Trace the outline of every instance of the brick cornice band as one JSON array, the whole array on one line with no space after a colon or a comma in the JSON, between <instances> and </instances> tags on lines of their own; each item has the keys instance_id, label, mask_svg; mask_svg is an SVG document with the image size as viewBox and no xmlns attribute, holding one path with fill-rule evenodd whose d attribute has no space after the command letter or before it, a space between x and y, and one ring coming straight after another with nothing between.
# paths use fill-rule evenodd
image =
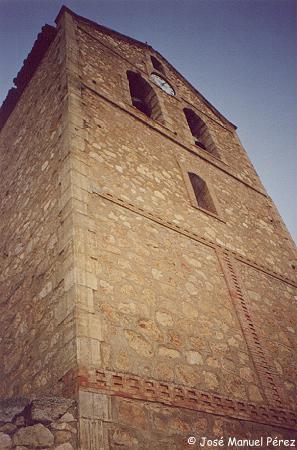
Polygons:
<instances>
[{"instance_id":1,"label":"brick cornice band","mask_svg":"<svg viewBox=\"0 0 297 450\"><path fill-rule=\"evenodd\" d=\"M102 369L91 369L87 370L82 367L80 370L68 372L62 379L64 395L71 396L81 389L84 390L98 392L113 396L117 396L145 401L160 403L169 406L182 408L249 421L272 425L277 425L290 430L297 430L297 416L296 412L281 408L271 407L265 405L240 401L219 395L172 383L139 377L135 375L110 371Z\"/></svg>"}]
</instances>

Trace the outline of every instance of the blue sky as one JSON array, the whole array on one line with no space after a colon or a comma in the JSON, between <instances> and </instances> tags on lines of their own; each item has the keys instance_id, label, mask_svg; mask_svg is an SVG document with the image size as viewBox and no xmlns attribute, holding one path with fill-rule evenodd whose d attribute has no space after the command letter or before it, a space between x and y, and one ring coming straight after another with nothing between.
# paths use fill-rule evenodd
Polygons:
<instances>
[{"instance_id":1,"label":"blue sky","mask_svg":"<svg viewBox=\"0 0 297 450\"><path fill-rule=\"evenodd\" d=\"M25 58L30 50L37 35L44 23L52 24L63 3L77 13L141 41L146 41L167 58L213 105L238 127L238 134L265 187L277 206L292 236L297 240L297 154L296 150L297 98L297 60L296 56L297 28L297 3L293 0L110 0L59 1L54 0L0 0L0 102L2 102Z\"/></svg>"}]
</instances>

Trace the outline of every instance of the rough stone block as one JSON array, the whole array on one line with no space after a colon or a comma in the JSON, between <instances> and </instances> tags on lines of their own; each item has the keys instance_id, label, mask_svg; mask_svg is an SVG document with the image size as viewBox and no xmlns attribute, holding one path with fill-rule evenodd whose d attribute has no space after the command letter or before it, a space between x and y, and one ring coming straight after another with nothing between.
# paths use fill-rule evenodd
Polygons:
<instances>
[{"instance_id":1,"label":"rough stone block","mask_svg":"<svg viewBox=\"0 0 297 450\"><path fill-rule=\"evenodd\" d=\"M50 423L58 419L67 412L70 407L73 406L74 402L73 400L59 397L49 397L47 398L37 399L32 402L31 415L33 421L40 422L46 424Z\"/></svg>"},{"instance_id":2,"label":"rough stone block","mask_svg":"<svg viewBox=\"0 0 297 450\"><path fill-rule=\"evenodd\" d=\"M59 445L56 447L54 447L54 450L73 450L73 446L69 443L66 443Z\"/></svg>"},{"instance_id":3,"label":"rough stone block","mask_svg":"<svg viewBox=\"0 0 297 450\"><path fill-rule=\"evenodd\" d=\"M77 344L78 350L77 352L78 362L84 366L99 367L101 363L100 346L100 341L96 339L93 339L85 337L78 337L77 340Z\"/></svg>"},{"instance_id":4,"label":"rough stone block","mask_svg":"<svg viewBox=\"0 0 297 450\"><path fill-rule=\"evenodd\" d=\"M98 419L105 420L110 420L110 399L107 395L96 393L89 392L85 391L79 391L79 413L81 418Z\"/></svg>"},{"instance_id":5,"label":"rough stone block","mask_svg":"<svg viewBox=\"0 0 297 450\"><path fill-rule=\"evenodd\" d=\"M28 446L31 448L38 448L43 447L50 446L54 444L54 436L44 425L40 424L35 425L24 428L21 428L14 434L13 439L13 445L21 445Z\"/></svg>"},{"instance_id":6,"label":"rough stone block","mask_svg":"<svg viewBox=\"0 0 297 450\"><path fill-rule=\"evenodd\" d=\"M29 405L30 401L29 399L23 398L19 398L17 399L10 399L4 400L0 402L0 422L11 422L15 416L22 413L27 405Z\"/></svg>"},{"instance_id":7,"label":"rough stone block","mask_svg":"<svg viewBox=\"0 0 297 450\"><path fill-rule=\"evenodd\" d=\"M109 447L104 447L103 429L102 422L98 420L86 419L80 419L80 445L83 450L104 450Z\"/></svg>"},{"instance_id":8,"label":"rough stone block","mask_svg":"<svg viewBox=\"0 0 297 450\"><path fill-rule=\"evenodd\" d=\"M12 441L9 435L4 433L0 432L0 450L9 450L12 446Z\"/></svg>"},{"instance_id":9,"label":"rough stone block","mask_svg":"<svg viewBox=\"0 0 297 450\"><path fill-rule=\"evenodd\" d=\"M87 337L98 340L103 341L102 324L102 320L100 317L93 314L87 314L81 311L79 311L77 319L77 326L78 324L77 334L78 336Z\"/></svg>"}]
</instances>

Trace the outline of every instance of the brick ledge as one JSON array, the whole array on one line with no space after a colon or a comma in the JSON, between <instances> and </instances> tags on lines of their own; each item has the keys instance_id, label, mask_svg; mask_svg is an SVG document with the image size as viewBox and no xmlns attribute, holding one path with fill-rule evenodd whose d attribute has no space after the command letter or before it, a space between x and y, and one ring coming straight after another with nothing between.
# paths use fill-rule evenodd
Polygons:
<instances>
[{"instance_id":1,"label":"brick ledge","mask_svg":"<svg viewBox=\"0 0 297 450\"><path fill-rule=\"evenodd\" d=\"M173 407L178 407L237 419L270 425L276 425L286 429L297 430L297 415L295 411L279 408L270 407L262 404L240 401L217 394L202 391L182 385L151 379L145 379L133 374L123 373L100 369L88 369L82 368L75 371L69 371L61 380L63 387L63 395L71 396L80 390L84 390L103 393L107 395L123 397L133 399L158 403Z\"/></svg>"}]
</instances>

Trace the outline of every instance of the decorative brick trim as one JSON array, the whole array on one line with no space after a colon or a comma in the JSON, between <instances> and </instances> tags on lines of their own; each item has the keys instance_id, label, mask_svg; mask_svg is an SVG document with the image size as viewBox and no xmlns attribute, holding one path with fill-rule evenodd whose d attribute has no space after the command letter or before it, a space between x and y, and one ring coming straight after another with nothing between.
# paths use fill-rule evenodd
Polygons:
<instances>
[{"instance_id":1,"label":"decorative brick trim","mask_svg":"<svg viewBox=\"0 0 297 450\"><path fill-rule=\"evenodd\" d=\"M111 193L104 191L97 186L92 185L91 188L91 193L97 194L101 197L140 215L161 225L172 230L214 249L218 249L222 251L228 251L228 254L237 260L266 274L271 276L292 286L297 288L297 285L295 281L276 272L241 255L240 254L201 236L189 230L179 226L172 222L158 216L137 206L111 194Z\"/></svg>"},{"instance_id":2,"label":"decorative brick trim","mask_svg":"<svg viewBox=\"0 0 297 450\"><path fill-rule=\"evenodd\" d=\"M227 250L223 251L217 248L216 252L222 268L237 315L249 350L266 398L269 404L275 405L279 407L283 404L281 387L279 385L277 379L277 375L268 362L269 360L260 339L255 323L252 318L250 310L244 294L244 289L238 273L235 266L234 260Z\"/></svg>"},{"instance_id":3,"label":"decorative brick trim","mask_svg":"<svg viewBox=\"0 0 297 450\"><path fill-rule=\"evenodd\" d=\"M253 422L280 426L287 429L297 430L297 416L295 412L281 408L265 406L254 403L237 401L233 399L216 394L204 392L197 389L171 383L150 379L146 379L132 374L128 374L110 371L102 369L94 369L87 370L82 368L74 373L66 374L62 381L64 385L63 395L71 395L81 389L89 391L98 392L113 396L117 396L159 403L169 406L182 408L244 420ZM69 381L72 382L69 386Z\"/></svg>"}]
</instances>

